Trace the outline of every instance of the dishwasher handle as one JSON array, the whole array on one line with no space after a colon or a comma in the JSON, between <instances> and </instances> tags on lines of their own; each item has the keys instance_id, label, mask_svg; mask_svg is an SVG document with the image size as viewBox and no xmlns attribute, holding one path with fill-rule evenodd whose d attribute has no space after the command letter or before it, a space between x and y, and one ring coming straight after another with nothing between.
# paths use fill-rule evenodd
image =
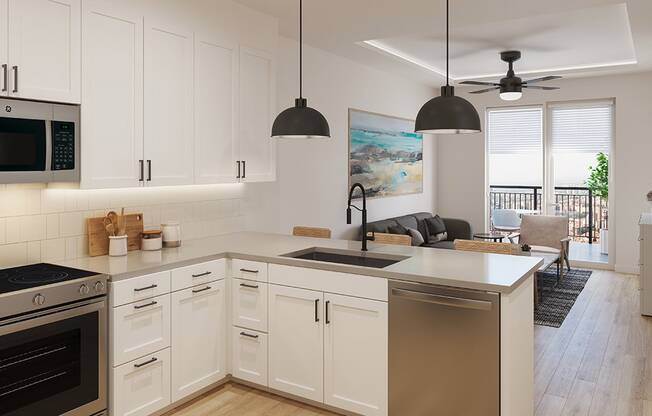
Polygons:
<instances>
[{"instance_id":1,"label":"dishwasher handle","mask_svg":"<svg viewBox=\"0 0 652 416\"><path fill-rule=\"evenodd\" d=\"M403 289L393 288L390 293L394 296L405 298L410 300L446 306L478 310L483 310L488 311L492 310L492 302L488 301L470 299L436 294L427 293Z\"/></svg>"}]
</instances>

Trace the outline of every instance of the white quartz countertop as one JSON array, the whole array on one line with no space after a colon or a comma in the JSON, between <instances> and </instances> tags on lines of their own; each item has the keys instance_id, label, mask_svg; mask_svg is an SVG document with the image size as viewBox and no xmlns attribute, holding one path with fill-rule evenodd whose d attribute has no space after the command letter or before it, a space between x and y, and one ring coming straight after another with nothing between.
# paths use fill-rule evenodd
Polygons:
<instances>
[{"instance_id":1,"label":"white quartz countertop","mask_svg":"<svg viewBox=\"0 0 652 416\"><path fill-rule=\"evenodd\" d=\"M123 257L102 256L66 261L58 264L89 270L109 275L111 280L116 281L140 275L179 267L203 261L227 257L350 273L413 282L505 293L510 293L542 265L542 259L537 257L478 253L461 251L369 243L369 253L379 253L410 257L381 269L290 258L281 255L313 247L359 251L361 246L359 241L323 239L251 232L239 232L210 238L183 242L181 247L150 252L134 251Z\"/></svg>"}]
</instances>

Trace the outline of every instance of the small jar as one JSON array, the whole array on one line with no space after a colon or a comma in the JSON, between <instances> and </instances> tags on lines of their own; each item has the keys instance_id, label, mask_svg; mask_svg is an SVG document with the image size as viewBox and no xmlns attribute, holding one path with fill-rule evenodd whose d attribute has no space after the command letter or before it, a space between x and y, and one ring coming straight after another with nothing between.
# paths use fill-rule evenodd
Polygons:
<instances>
[{"instance_id":1,"label":"small jar","mask_svg":"<svg viewBox=\"0 0 652 416\"><path fill-rule=\"evenodd\" d=\"M181 228L179 222L168 222L163 224L162 223L163 242L163 246L167 248L178 247L181 245Z\"/></svg>"},{"instance_id":2,"label":"small jar","mask_svg":"<svg viewBox=\"0 0 652 416\"><path fill-rule=\"evenodd\" d=\"M141 238L141 250L148 251L154 251L161 250L162 246L162 230L147 230L143 232Z\"/></svg>"},{"instance_id":3,"label":"small jar","mask_svg":"<svg viewBox=\"0 0 652 416\"><path fill-rule=\"evenodd\" d=\"M128 249L128 238L126 234L121 236L109 236L109 255L114 257L119 256L126 256Z\"/></svg>"}]
</instances>

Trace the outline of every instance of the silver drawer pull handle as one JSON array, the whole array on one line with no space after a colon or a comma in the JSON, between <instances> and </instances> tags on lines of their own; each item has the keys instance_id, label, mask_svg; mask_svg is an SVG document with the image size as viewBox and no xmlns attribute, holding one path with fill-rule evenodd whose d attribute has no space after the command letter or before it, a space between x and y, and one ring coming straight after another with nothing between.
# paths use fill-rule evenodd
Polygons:
<instances>
[{"instance_id":1,"label":"silver drawer pull handle","mask_svg":"<svg viewBox=\"0 0 652 416\"><path fill-rule=\"evenodd\" d=\"M139 292L151 289L157 288L158 286L157 284L153 284L151 285L146 287L140 288L134 288L134 292Z\"/></svg>"},{"instance_id":2,"label":"silver drawer pull handle","mask_svg":"<svg viewBox=\"0 0 652 416\"><path fill-rule=\"evenodd\" d=\"M192 290L192 293L198 293L206 291L211 289L211 286L207 286L204 288L200 289Z\"/></svg>"},{"instance_id":3,"label":"silver drawer pull handle","mask_svg":"<svg viewBox=\"0 0 652 416\"><path fill-rule=\"evenodd\" d=\"M243 336L254 339L260 338L258 337L260 336L256 335L249 334L245 332L241 332L240 335Z\"/></svg>"},{"instance_id":4,"label":"silver drawer pull handle","mask_svg":"<svg viewBox=\"0 0 652 416\"><path fill-rule=\"evenodd\" d=\"M242 272L255 273L259 273L259 270L254 270L242 268L239 270Z\"/></svg>"},{"instance_id":5,"label":"silver drawer pull handle","mask_svg":"<svg viewBox=\"0 0 652 416\"><path fill-rule=\"evenodd\" d=\"M157 359L156 357L152 357L151 359L142 363L138 364L134 364L135 369L136 368L140 368L147 365L151 364L157 361Z\"/></svg>"},{"instance_id":6,"label":"silver drawer pull handle","mask_svg":"<svg viewBox=\"0 0 652 416\"><path fill-rule=\"evenodd\" d=\"M141 309L150 306L156 305L157 303L157 301L153 301L143 305L134 305L135 310L136 309Z\"/></svg>"},{"instance_id":7,"label":"silver drawer pull handle","mask_svg":"<svg viewBox=\"0 0 652 416\"><path fill-rule=\"evenodd\" d=\"M460 298L459 297L440 295L427 293L401 289L392 289L391 295L416 301L441 305L446 306L480 310L492 310L492 303L488 301Z\"/></svg>"},{"instance_id":8,"label":"silver drawer pull handle","mask_svg":"<svg viewBox=\"0 0 652 416\"><path fill-rule=\"evenodd\" d=\"M260 287L257 285L251 285L243 283L241 283L240 286L242 287L254 289L258 289Z\"/></svg>"},{"instance_id":9,"label":"silver drawer pull handle","mask_svg":"<svg viewBox=\"0 0 652 416\"><path fill-rule=\"evenodd\" d=\"M205 272L198 274L193 274L192 277L195 278L206 276L212 274L212 272L208 271L206 272Z\"/></svg>"}]
</instances>

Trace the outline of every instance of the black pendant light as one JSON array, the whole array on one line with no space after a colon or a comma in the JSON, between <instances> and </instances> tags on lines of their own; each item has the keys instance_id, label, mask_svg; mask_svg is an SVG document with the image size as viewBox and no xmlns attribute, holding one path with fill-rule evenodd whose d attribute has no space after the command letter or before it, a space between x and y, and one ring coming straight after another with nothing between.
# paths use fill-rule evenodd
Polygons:
<instances>
[{"instance_id":1,"label":"black pendant light","mask_svg":"<svg viewBox=\"0 0 652 416\"><path fill-rule=\"evenodd\" d=\"M446 0L446 85L441 87L441 95L430 100L422 106L417 116L415 124L415 130L420 133L443 134L477 133L481 131L480 120L479 116L476 110L470 102L460 97L454 96L454 87L449 84L449 1Z\"/></svg>"},{"instance_id":2,"label":"black pendant light","mask_svg":"<svg viewBox=\"0 0 652 416\"><path fill-rule=\"evenodd\" d=\"M299 0L299 98L295 98L295 105L281 112L276 118L273 124L271 138L317 139L330 137L330 131L328 123L324 116L319 111L307 106L307 101L302 95L302 0Z\"/></svg>"}]
</instances>

